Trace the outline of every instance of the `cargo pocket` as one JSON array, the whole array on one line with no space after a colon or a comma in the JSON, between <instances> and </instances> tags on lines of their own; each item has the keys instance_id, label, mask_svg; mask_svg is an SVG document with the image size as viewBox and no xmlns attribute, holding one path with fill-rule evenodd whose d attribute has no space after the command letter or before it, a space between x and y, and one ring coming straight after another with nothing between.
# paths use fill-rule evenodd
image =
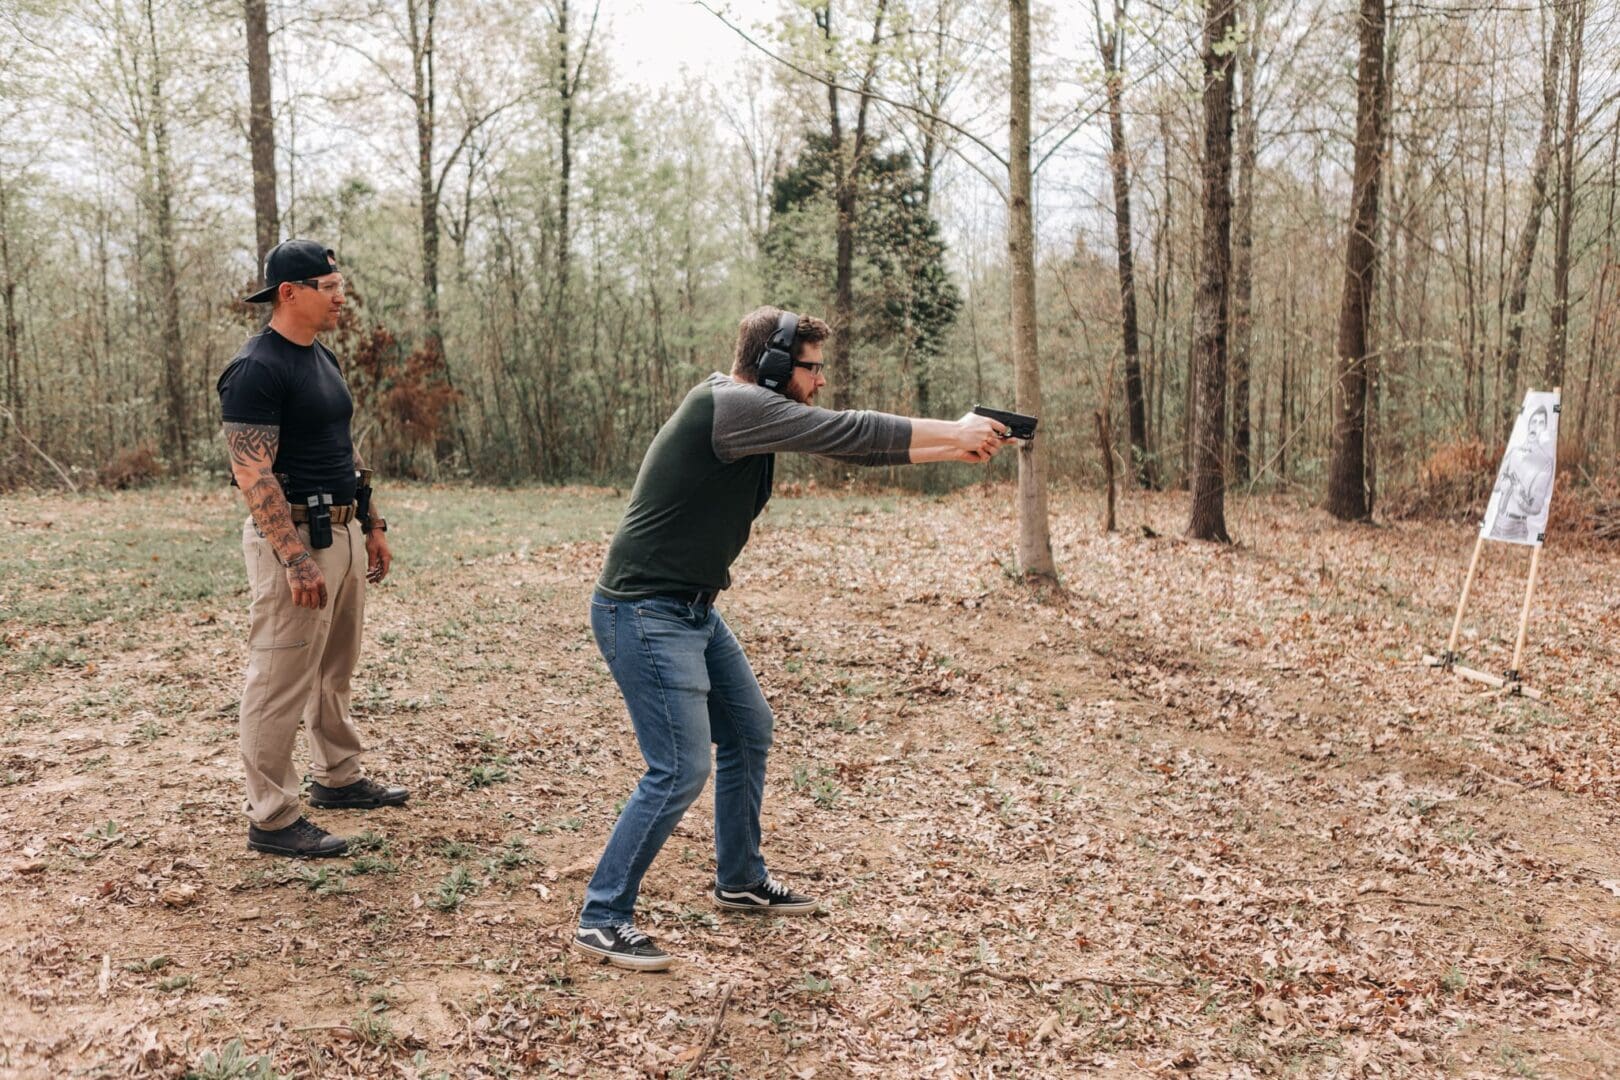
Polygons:
<instances>
[{"instance_id":1,"label":"cargo pocket","mask_svg":"<svg viewBox=\"0 0 1620 1080\"><path fill-rule=\"evenodd\" d=\"M310 642L315 613L295 606L285 576L284 569L269 550L268 542L261 539L251 544L247 555L250 566L250 599L248 643L251 651L262 652L305 648Z\"/></svg>"}]
</instances>

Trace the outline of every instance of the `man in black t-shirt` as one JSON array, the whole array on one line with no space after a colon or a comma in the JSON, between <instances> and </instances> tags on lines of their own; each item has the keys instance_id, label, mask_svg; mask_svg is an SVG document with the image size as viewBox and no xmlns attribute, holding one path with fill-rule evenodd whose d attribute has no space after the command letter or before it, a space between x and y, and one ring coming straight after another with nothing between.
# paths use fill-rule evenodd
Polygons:
<instances>
[{"instance_id":1,"label":"man in black t-shirt","mask_svg":"<svg viewBox=\"0 0 1620 1080\"><path fill-rule=\"evenodd\" d=\"M386 522L373 508L363 519L357 512L357 475L364 466L351 441L352 398L335 357L315 336L334 329L346 297L332 251L307 240L288 240L270 251L263 268L266 287L246 300L274 304L268 326L250 338L217 380L232 473L252 512L243 529L243 547L250 587L249 660L240 711L241 750L246 774L249 848L283 856L320 857L346 854L347 843L303 818L299 804L300 776L293 764L293 745L301 722L306 729L313 761L310 800L315 808L364 809L405 803L406 789L383 785L360 775L361 739L349 716L349 686L360 648L366 583L383 581L391 564Z\"/></svg>"}]
</instances>

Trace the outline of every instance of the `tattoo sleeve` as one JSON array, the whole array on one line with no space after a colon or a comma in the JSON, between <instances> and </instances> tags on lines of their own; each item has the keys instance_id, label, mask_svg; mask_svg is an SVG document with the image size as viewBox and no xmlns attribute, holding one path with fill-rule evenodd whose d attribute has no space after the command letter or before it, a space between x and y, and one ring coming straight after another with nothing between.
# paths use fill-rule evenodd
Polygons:
<instances>
[{"instance_id":1,"label":"tattoo sleeve","mask_svg":"<svg viewBox=\"0 0 1620 1080\"><path fill-rule=\"evenodd\" d=\"M279 426L227 422L223 426L230 465L256 524L284 564L306 549L291 519L289 504L272 470L279 444Z\"/></svg>"}]
</instances>

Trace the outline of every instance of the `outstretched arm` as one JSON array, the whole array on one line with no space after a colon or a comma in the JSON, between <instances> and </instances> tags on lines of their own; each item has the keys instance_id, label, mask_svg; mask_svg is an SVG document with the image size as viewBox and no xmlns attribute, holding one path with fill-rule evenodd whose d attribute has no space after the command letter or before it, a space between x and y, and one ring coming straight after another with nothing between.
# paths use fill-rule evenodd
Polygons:
<instances>
[{"instance_id":1,"label":"outstretched arm","mask_svg":"<svg viewBox=\"0 0 1620 1080\"><path fill-rule=\"evenodd\" d=\"M913 419L911 425L910 462L917 463L944 461L980 462L989 460L1004 444L1005 426L986 417L970 413L956 421Z\"/></svg>"},{"instance_id":2,"label":"outstretched arm","mask_svg":"<svg viewBox=\"0 0 1620 1080\"><path fill-rule=\"evenodd\" d=\"M259 530L271 545L278 559L287 569L288 582L296 605L311 608L324 608L327 597L324 579L291 520L290 507L273 471L273 465L279 445L279 426L226 422L223 427L232 473Z\"/></svg>"},{"instance_id":3,"label":"outstretched arm","mask_svg":"<svg viewBox=\"0 0 1620 1080\"><path fill-rule=\"evenodd\" d=\"M868 411L833 411L804 404L750 385L740 384L715 388L714 451L721 461L732 461L747 455L791 451L816 454L859 465L874 466L941 461L985 461L1001 447L1003 425L972 413L957 421L915 419Z\"/></svg>"}]
</instances>

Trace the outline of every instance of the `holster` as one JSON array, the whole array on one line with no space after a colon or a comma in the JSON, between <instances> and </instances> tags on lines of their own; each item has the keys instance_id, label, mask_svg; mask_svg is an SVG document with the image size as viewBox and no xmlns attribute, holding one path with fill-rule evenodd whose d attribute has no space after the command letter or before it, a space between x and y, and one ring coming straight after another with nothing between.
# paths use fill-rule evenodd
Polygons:
<instances>
[{"instance_id":1,"label":"holster","mask_svg":"<svg viewBox=\"0 0 1620 1080\"><path fill-rule=\"evenodd\" d=\"M358 469L357 474L357 483L355 496L356 516L363 529L369 529L371 520L370 505L372 492L371 481L373 470L369 469Z\"/></svg>"},{"instance_id":2,"label":"holster","mask_svg":"<svg viewBox=\"0 0 1620 1080\"><path fill-rule=\"evenodd\" d=\"M307 497L310 548L318 550L330 547L333 541L332 532L332 497L330 493L322 493Z\"/></svg>"}]
</instances>

